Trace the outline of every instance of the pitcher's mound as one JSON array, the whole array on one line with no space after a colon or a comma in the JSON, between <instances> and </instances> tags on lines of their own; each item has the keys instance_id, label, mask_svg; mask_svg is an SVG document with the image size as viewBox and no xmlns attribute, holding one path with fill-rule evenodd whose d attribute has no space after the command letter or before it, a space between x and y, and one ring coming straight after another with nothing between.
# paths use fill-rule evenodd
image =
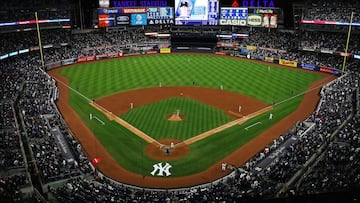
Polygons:
<instances>
[{"instance_id":1,"label":"pitcher's mound","mask_svg":"<svg viewBox=\"0 0 360 203\"><path fill-rule=\"evenodd\" d=\"M168 115L167 118L169 121L181 121L186 117L182 114L179 114L179 115L175 113Z\"/></svg>"}]
</instances>

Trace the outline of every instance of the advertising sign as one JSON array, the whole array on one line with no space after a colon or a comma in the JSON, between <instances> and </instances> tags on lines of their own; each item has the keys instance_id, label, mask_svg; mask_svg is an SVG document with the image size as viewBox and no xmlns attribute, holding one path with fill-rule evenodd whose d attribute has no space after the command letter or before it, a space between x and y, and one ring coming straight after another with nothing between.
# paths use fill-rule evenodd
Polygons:
<instances>
[{"instance_id":1,"label":"advertising sign","mask_svg":"<svg viewBox=\"0 0 360 203\"><path fill-rule=\"evenodd\" d=\"M293 67L297 67L297 62L293 61L280 59L279 62L280 65L283 65Z\"/></svg>"},{"instance_id":2,"label":"advertising sign","mask_svg":"<svg viewBox=\"0 0 360 203\"><path fill-rule=\"evenodd\" d=\"M222 7L220 10L220 17L219 24L222 25L244 26L246 26L247 22L248 12L248 8L242 8L236 7L238 8L228 7Z\"/></svg>"},{"instance_id":3,"label":"advertising sign","mask_svg":"<svg viewBox=\"0 0 360 203\"><path fill-rule=\"evenodd\" d=\"M247 20L248 27L249 26L262 26L262 15L260 14L249 14Z\"/></svg>"},{"instance_id":4,"label":"advertising sign","mask_svg":"<svg viewBox=\"0 0 360 203\"><path fill-rule=\"evenodd\" d=\"M263 14L262 21L262 25L263 27L272 28L277 28L278 17L277 14Z\"/></svg>"},{"instance_id":5,"label":"advertising sign","mask_svg":"<svg viewBox=\"0 0 360 203\"><path fill-rule=\"evenodd\" d=\"M131 14L131 25L134 26L140 26L147 25L147 15L144 13L140 13L142 14Z\"/></svg>"},{"instance_id":6,"label":"advertising sign","mask_svg":"<svg viewBox=\"0 0 360 203\"><path fill-rule=\"evenodd\" d=\"M147 8L147 24L150 25L171 24L174 24L174 19L173 8L171 7L153 7L151 8Z\"/></svg>"}]
</instances>

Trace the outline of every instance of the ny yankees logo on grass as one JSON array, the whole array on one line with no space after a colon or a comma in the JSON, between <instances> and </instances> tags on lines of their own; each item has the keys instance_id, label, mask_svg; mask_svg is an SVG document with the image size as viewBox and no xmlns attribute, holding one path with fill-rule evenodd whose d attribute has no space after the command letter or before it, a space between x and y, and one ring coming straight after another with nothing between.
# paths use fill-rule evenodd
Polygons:
<instances>
[{"instance_id":1,"label":"ny yankees logo on grass","mask_svg":"<svg viewBox=\"0 0 360 203\"><path fill-rule=\"evenodd\" d=\"M162 162L158 163L153 165L153 170L150 174L153 176L157 175L158 176L164 176L164 172L166 175L166 176L170 176L171 175L170 171L169 171L172 166L169 163L165 162L167 163L163 166L162 167ZM156 174L157 170L159 172Z\"/></svg>"}]
</instances>

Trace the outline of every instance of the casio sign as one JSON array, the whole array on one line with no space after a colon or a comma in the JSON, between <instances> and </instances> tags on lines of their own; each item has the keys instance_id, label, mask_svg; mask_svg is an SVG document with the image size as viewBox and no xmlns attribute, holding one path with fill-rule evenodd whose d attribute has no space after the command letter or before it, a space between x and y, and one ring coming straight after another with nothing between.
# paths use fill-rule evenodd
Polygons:
<instances>
[{"instance_id":1,"label":"casio sign","mask_svg":"<svg viewBox=\"0 0 360 203\"><path fill-rule=\"evenodd\" d=\"M246 26L246 20L241 20L231 19L233 20L229 19L220 19L220 25L227 25L242 26Z\"/></svg>"}]
</instances>

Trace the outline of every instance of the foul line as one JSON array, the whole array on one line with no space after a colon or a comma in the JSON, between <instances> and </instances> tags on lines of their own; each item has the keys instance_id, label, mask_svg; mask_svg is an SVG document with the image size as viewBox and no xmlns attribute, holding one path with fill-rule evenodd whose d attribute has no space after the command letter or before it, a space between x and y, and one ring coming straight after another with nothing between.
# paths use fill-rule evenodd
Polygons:
<instances>
[{"instance_id":1,"label":"foul line","mask_svg":"<svg viewBox=\"0 0 360 203\"><path fill-rule=\"evenodd\" d=\"M96 103L92 101L90 104L92 106L105 114L110 121L114 121L126 128L136 135L145 140L146 142L151 143L155 143L161 146L162 144L157 141L137 128L133 126L124 120L115 115L111 112L107 110L103 107Z\"/></svg>"},{"instance_id":2,"label":"foul line","mask_svg":"<svg viewBox=\"0 0 360 203\"><path fill-rule=\"evenodd\" d=\"M188 139L182 142L176 144L175 146L183 143L188 145L193 143L197 141L205 138L229 128L239 124L242 124L248 120L259 115L268 111L272 110L272 106L269 106L254 112L243 117L230 122L216 128L215 128L203 133L196 136Z\"/></svg>"},{"instance_id":3,"label":"foul line","mask_svg":"<svg viewBox=\"0 0 360 203\"><path fill-rule=\"evenodd\" d=\"M109 119L109 120L113 120L131 131L132 132L149 143L155 143L161 146L163 145L157 141L138 129L133 126L125 121L114 115L109 111L103 107L97 104L96 104L90 99L78 91L71 87L61 80L53 76L52 76L55 80L71 90L85 99L94 107L105 114Z\"/></svg>"},{"instance_id":4,"label":"foul line","mask_svg":"<svg viewBox=\"0 0 360 203\"><path fill-rule=\"evenodd\" d=\"M105 121L104 123L102 120L95 116L93 116L91 117L95 119L103 125L105 125Z\"/></svg>"},{"instance_id":5,"label":"foul line","mask_svg":"<svg viewBox=\"0 0 360 203\"><path fill-rule=\"evenodd\" d=\"M249 130L248 129L259 124L262 124L262 122L257 122L245 128L245 130Z\"/></svg>"}]
</instances>

